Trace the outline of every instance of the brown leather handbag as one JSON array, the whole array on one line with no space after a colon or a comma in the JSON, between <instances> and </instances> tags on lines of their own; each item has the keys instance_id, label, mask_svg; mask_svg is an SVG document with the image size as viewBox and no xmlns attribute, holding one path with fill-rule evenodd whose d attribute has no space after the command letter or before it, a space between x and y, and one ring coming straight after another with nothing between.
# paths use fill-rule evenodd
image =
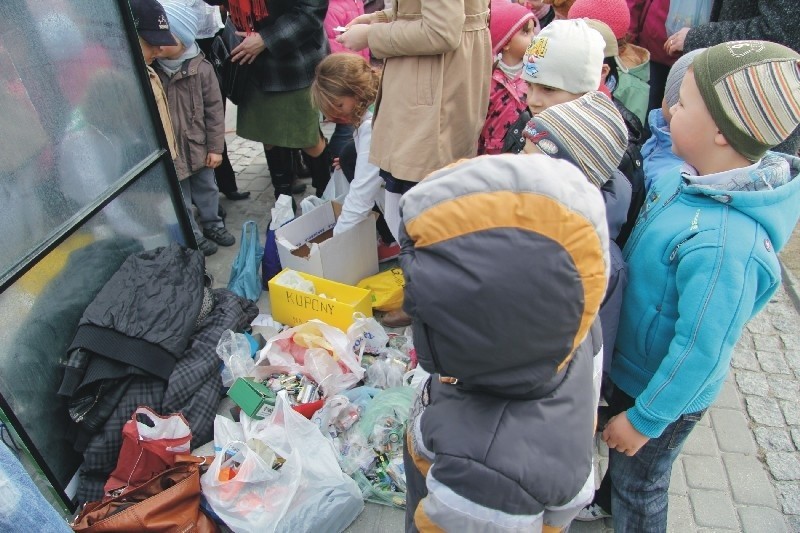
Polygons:
<instances>
[{"instance_id":1,"label":"brown leather handbag","mask_svg":"<svg viewBox=\"0 0 800 533\"><path fill-rule=\"evenodd\" d=\"M217 525L200 510L200 466L210 463L210 458L181 455L176 458L176 466L157 475L141 485L115 498L87 503L81 512L71 525L74 531L90 533L123 532L181 532L214 533L219 531Z\"/></svg>"}]
</instances>

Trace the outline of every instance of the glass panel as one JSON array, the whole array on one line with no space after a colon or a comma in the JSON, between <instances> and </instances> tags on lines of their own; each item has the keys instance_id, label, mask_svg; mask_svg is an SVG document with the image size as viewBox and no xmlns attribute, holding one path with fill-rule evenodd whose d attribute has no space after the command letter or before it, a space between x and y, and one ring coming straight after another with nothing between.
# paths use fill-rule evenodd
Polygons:
<instances>
[{"instance_id":1,"label":"glass panel","mask_svg":"<svg viewBox=\"0 0 800 533\"><path fill-rule=\"evenodd\" d=\"M108 193L126 172L159 148L140 81L141 73L136 73L117 3L91 0L2 0L0 6L0 165L0 225L3 229L0 277L7 273L16 262L34 250L65 222L94 200Z\"/></svg>"},{"instance_id":2,"label":"glass panel","mask_svg":"<svg viewBox=\"0 0 800 533\"><path fill-rule=\"evenodd\" d=\"M168 244L172 240L183 242L170 195L165 167L159 164L135 183L0 295L0 392L59 481L65 486L82 462L80 456L72 451L72 440L69 436L69 419L65 402L57 394L63 375L61 363L72 340L82 314L95 295L130 253Z\"/></svg>"}]
</instances>

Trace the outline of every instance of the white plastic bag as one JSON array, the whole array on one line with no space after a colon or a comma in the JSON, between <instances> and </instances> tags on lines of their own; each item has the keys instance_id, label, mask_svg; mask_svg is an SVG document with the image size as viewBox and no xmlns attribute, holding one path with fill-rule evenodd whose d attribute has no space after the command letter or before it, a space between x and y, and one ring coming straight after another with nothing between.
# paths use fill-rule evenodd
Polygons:
<instances>
[{"instance_id":1,"label":"white plastic bag","mask_svg":"<svg viewBox=\"0 0 800 533\"><path fill-rule=\"evenodd\" d=\"M298 291L312 294L316 294L316 291L313 282L302 277L295 270L287 270L274 279L275 284L293 289Z\"/></svg>"},{"instance_id":2,"label":"white plastic bag","mask_svg":"<svg viewBox=\"0 0 800 533\"><path fill-rule=\"evenodd\" d=\"M278 229L288 222L294 219L295 215L292 206L293 197L281 194L277 199L274 206L271 210L271 220L269 229L276 230Z\"/></svg>"},{"instance_id":3,"label":"white plastic bag","mask_svg":"<svg viewBox=\"0 0 800 533\"><path fill-rule=\"evenodd\" d=\"M351 351L356 354L361 355L364 353L381 354L386 350L386 346L389 341L389 337L381 324L376 321L374 317L367 317L362 313L353 313L354 321L347 331L347 336Z\"/></svg>"},{"instance_id":4,"label":"white plastic bag","mask_svg":"<svg viewBox=\"0 0 800 533\"><path fill-rule=\"evenodd\" d=\"M241 442L232 442L218 454L208 471L201 479L203 492L212 508L232 530L239 532L314 531L342 531L356 518L363 508L361 494L355 482L343 473L338 463L338 455L330 440L324 437L317 426L292 409L283 390L278 395L274 412L270 418L256 421L243 414L241 422L244 438L261 441L285 461L279 470L273 470L252 450ZM225 463L225 451L241 452L242 462L235 477L227 482L220 482L218 476Z\"/></svg>"},{"instance_id":5,"label":"white plastic bag","mask_svg":"<svg viewBox=\"0 0 800 533\"><path fill-rule=\"evenodd\" d=\"M221 336L216 349L217 354L224 363L224 367L221 373L223 385L230 388L238 377L249 377L253 375L255 364L251 354L251 346L245 335L226 330Z\"/></svg>"}]
</instances>

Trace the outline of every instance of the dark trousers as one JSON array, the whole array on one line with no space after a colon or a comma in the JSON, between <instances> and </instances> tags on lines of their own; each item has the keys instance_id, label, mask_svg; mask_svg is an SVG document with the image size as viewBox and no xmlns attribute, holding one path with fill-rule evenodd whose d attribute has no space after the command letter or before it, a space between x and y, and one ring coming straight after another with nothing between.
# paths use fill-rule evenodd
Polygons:
<instances>
[{"instance_id":1,"label":"dark trousers","mask_svg":"<svg viewBox=\"0 0 800 533\"><path fill-rule=\"evenodd\" d=\"M357 155L356 151L355 144L351 137L350 142L344 145L339 154L339 160L341 168L348 182L351 183L354 179ZM378 207L374 205L372 210L378 213L378 218L376 222L376 228L383 243L388 244L396 242L387 224L383 215Z\"/></svg>"},{"instance_id":2,"label":"dark trousers","mask_svg":"<svg viewBox=\"0 0 800 533\"><path fill-rule=\"evenodd\" d=\"M595 492L594 503L612 513L615 533L657 533L666 532L667 523L668 491L673 463L679 454L686 439L706 410L682 415L679 419L667 426L660 437L650 439L632 458L611 448L609 452L609 467L599 489ZM609 403L609 418L625 411L634 405L635 400L616 387Z\"/></svg>"}]
</instances>

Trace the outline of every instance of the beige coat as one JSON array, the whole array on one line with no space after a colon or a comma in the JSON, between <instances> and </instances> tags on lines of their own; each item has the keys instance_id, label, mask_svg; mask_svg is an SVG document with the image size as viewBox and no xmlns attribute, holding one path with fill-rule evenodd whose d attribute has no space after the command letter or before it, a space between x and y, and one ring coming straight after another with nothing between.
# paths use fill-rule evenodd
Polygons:
<instances>
[{"instance_id":1,"label":"beige coat","mask_svg":"<svg viewBox=\"0 0 800 533\"><path fill-rule=\"evenodd\" d=\"M178 154L174 132L164 89L158 76L152 67L148 66L147 69L149 78L157 106L158 111L167 140L170 153L173 160L176 160Z\"/></svg>"},{"instance_id":2,"label":"beige coat","mask_svg":"<svg viewBox=\"0 0 800 533\"><path fill-rule=\"evenodd\" d=\"M419 182L428 174L459 159L476 155L478 138L487 113L492 64L490 35L488 25L489 0L396 0L394 11L377 12L370 28L368 43L373 56L386 59L374 116L370 162L401 180Z\"/></svg>"}]
</instances>

